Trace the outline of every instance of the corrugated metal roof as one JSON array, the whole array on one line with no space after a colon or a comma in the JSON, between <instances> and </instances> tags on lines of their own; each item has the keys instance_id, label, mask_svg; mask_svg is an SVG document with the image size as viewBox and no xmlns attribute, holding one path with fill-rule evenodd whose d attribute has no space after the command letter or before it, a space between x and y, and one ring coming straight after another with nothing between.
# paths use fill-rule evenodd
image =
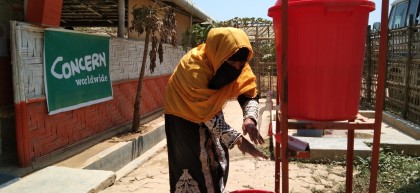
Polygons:
<instances>
[{"instance_id":1,"label":"corrugated metal roof","mask_svg":"<svg viewBox=\"0 0 420 193\"><path fill-rule=\"evenodd\" d=\"M64 27L68 26L77 27L117 27L119 15L118 14L118 0L63 0L62 12L61 17L61 26ZM163 4L172 6L177 12L183 14L188 15L192 15L188 12L191 11L190 9L186 10L182 5L178 5L171 1L161 1ZM128 8L128 0L125 0L125 22L127 27L128 14L131 12ZM192 17L193 23L197 23L207 21L193 15Z\"/></svg>"}]
</instances>

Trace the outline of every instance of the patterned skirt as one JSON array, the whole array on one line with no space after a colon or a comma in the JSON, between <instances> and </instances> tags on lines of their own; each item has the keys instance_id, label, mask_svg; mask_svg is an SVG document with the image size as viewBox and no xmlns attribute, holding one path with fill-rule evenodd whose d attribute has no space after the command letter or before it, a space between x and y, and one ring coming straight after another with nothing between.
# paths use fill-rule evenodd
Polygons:
<instances>
[{"instance_id":1,"label":"patterned skirt","mask_svg":"<svg viewBox=\"0 0 420 193\"><path fill-rule=\"evenodd\" d=\"M220 142L220 139L215 137L206 126L188 121L182 118L173 115L165 114L165 128L167 140L170 183L170 193L223 193L227 180L229 165L229 157L228 148Z\"/></svg>"}]
</instances>

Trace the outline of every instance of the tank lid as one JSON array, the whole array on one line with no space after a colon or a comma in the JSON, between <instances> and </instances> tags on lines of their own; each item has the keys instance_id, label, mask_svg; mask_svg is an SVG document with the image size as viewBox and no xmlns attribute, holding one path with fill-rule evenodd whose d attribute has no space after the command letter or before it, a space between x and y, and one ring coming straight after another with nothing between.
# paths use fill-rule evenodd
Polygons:
<instances>
[{"instance_id":1,"label":"tank lid","mask_svg":"<svg viewBox=\"0 0 420 193\"><path fill-rule=\"evenodd\" d=\"M375 3L369 0L289 0L288 3L289 7L302 6L320 5L329 6L362 6L368 8L369 12L375 10ZM273 17L273 11L280 11L282 3L282 0L277 0L274 6L269 8L268 11L268 15L269 17Z\"/></svg>"}]
</instances>

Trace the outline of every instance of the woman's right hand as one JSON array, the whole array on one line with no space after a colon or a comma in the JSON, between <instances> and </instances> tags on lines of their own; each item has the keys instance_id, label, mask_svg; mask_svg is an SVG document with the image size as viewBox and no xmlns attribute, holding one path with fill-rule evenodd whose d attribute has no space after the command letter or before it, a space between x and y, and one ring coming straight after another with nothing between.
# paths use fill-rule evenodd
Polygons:
<instances>
[{"instance_id":1,"label":"woman's right hand","mask_svg":"<svg viewBox=\"0 0 420 193\"><path fill-rule=\"evenodd\" d=\"M243 154L247 153L256 158L261 157L259 158L268 159L268 157L260 151L246 139L242 136L237 140L237 142L236 143L238 147L238 148Z\"/></svg>"}]
</instances>

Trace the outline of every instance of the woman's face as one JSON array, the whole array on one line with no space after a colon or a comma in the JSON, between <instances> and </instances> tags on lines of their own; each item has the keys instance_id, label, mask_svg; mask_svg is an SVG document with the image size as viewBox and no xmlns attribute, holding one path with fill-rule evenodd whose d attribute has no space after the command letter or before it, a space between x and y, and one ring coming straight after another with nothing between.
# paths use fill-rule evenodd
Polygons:
<instances>
[{"instance_id":1,"label":"woman's face","mask_svg":"<svg viewBox=\"0 0 420 193\"><path fill-rule=\"evenodd\" d=\"M233 67L237 70L242 70L242 69L244 66L246 62L247 61L236 61L226 60L226 61L229 65Z\"/></svg>"},{"instance_id":2,"label":"woman's face","mask_svg":"<svg viewBox=\"0 0 420 193\"><path fill-rule=\"evenodd\" d=\"M210 80L208 87L211 89L219 89L227 85L232 82L239 77L244 66L245 62L231 62L231 64L227 61L225 61L216 72L214 77Z\"/></svg>"}]
</instances>

